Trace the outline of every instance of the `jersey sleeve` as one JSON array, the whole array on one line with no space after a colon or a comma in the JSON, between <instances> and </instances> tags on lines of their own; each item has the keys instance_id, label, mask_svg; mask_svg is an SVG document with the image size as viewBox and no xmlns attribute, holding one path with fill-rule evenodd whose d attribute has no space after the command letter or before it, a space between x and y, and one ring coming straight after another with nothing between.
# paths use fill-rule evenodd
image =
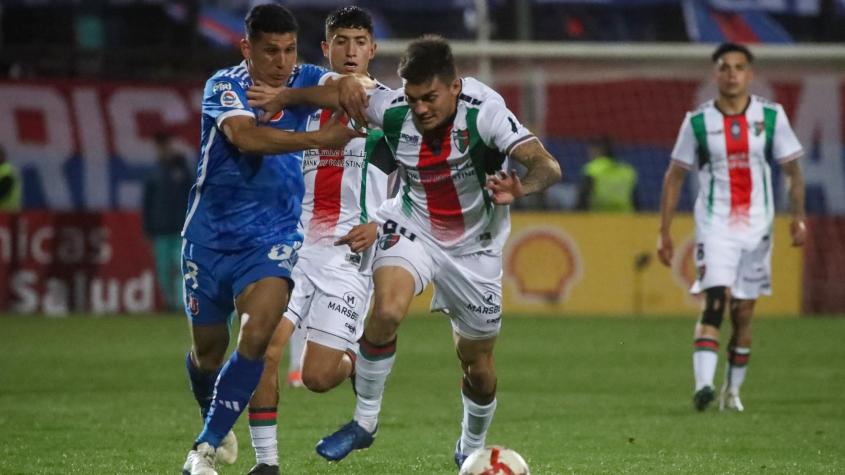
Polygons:
<instances>
[{"instance_id":1,"label":"jersey sleeve","mask_svg":"<svg viewBox=\"0 0 845 475\"><path fill-rule=\"evenodd\" d=\"M367 91L369 99L368 106L365 112L367 121L370 127L382 128L383 124L385 111L391 106L394 101L401 100L403 97L396 92L378 83L375 87Z\"/></svg>"},{"instance_id":2,"label":"jersey sleeve","mask_svg":"<svg viewBox=\"0 0 845 475\"><path fill-rule=\"evenodd\" d=\"M225 77L217 77L209 80L206 84L202 106L202 113L214 119L219 129L226 118L242 115L255 118L255 114L247 105L247 100L245 91L238 81Z\"/></svg>"},{"instance_id":3,"label":"jersey sleeve","mask_svg":"<svg viewBox=\"0 0 845 475\"><path fill-rule=\"evenodd\" d=\"M775 160L779 163L783 163L800 158L803 154L803 150L801 145L791 126L788 118L783 108L778 104L772 146L772 154Z\"/></svg>"},{"instance_id":4,"label":"jersey sleeve","mask_svg":"<svg viewBox=\"0 0 845 475\"><path fill-rule=\"evenodd\" d=\"M536 138L533 134L518 121L513 113L508 109L503 101L495 99L487 99L479 109L477 120L478 133L485 144L492 148L496 149L508 156L516 146Z\"/></svg>"},{"instance_id":5,"label":"jersey sleeve","mask_svg":"<svg viewBox=\"0 0 845 475\"><path fill-rule=\"evenodd\" d=\"M687 113L682 123L674 146L671 153L671 159L679 165L687 169L692 169L695 163L696 157L697 142L691 124L691 114Z\"/></svg>"}]
</instances>

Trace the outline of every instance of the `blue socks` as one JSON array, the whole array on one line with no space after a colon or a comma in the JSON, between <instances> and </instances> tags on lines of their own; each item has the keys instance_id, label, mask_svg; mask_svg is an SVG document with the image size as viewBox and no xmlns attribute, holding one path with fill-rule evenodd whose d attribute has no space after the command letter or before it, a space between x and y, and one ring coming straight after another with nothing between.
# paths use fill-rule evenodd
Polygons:
<instances>
[{"instance_id":1,"label":"blue socks","mask_svg":"<svg viewBox=\"0 0 845 475\"><path fill-rule=\"evenodd\" d=\"M250 399L259 382L264 366L263 359L252 360L243 356L236 350L221 370L214 389L214 395L210 405L203 430L196 441L196 445L206 442L216 448L234 425L240 414L245 410Z\"/></svg>"},{"instance_id":2,"label":"blue socks","mask_svg":"<svg viewBox=\"0 0 845 475\"><path fill-rule=\"evenodd\" d=\"M212 372L205 372L198 369L194 364L191 357L191 351L186 354L186 366L192 391L196 400L199 404L202 418L205 419L208 413L212 400L215 382L220 372L220 369Z\"/></svg>"}]
</instances>

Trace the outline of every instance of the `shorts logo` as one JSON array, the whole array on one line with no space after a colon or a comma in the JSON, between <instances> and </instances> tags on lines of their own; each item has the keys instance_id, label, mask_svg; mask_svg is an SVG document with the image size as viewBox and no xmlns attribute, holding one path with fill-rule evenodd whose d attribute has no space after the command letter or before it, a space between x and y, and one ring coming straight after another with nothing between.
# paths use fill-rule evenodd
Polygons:
<instances>
[{"instance_id":1,"label":"shorts logo","mask_svg":"<svg viewBox=\"0 0 845 475\"><path fill-rule=\"evenodd\" d=\"M352 307L354 307L356 303L356 298L354 294L350 292L346 292L343 297L346 304Z\"/></svg>"},{"instance_id":2,"label":"shorts logo","mask_svg":"<svg viewBox=\"0 0 845 475\"><path fill-rule=\"evenodd\" d=\"M388 250L399 242L401 236L397 234L388 234L381 237L378 242L378 247L383 250Z\"/></svg>"},{"instance_id":3,"label":"shorts logo","mask_svg":"<svg viewBox=\"0 0 845 475\"><path fill-rule=\"evenodd\" d=\"M190 310L191 314L195 316L199 314L199 301L193 293L188 296L188 309Z\"/></svg>"},{"instance_id":4,"label":"shorts logo","mask_svg":"<svg viewBox=\"0 0 845 475\"><path fill-rule=\"evenodd\" d=\"M483 315L496 315L501 313L501 306L499 302L499 297L491 292L489 292L485 295L483 304L466 303L466 308L471 311ZM487 320L487 323L495 323L501 318L498 316Z\"/></svg>"},{"instance_id":5,"label":"shorts logo","mask_svg":"<svg viewBox=\"0 0 845 475\"><path fill-rule=\"evenodd\" d=\"M230 90L227 90L221 94L220 102L223 107L231 108L233 107L240 108L244 108L240 100L235 92Z\"/></svg>"},{"instance_id":6,"label":"shorts logo","mask_svg":"<svg viewBox=\"0 0 845 475\"><path fill-rule=\"evenodd\" d=\"M284 114L284 110L282 110L277 113L270 118L270 122L273 123L280 121L283 118Z\"/></svg>"}]
</instances>

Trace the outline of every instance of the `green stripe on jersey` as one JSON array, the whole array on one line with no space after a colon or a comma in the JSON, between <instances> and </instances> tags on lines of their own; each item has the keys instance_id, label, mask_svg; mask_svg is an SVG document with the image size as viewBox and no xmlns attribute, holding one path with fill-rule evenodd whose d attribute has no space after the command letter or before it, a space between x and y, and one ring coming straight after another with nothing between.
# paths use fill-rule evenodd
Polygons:
<instances>
[{"instance_id":1,"label":"green stripe on jersey","mask_svg":"<svg viewBox=\"0 0 845 475\"><path fill-rule=\"evenodd\" d=\"M777 110L769 107L763 107L764 115L765 145L765 155L766 161L770 164L774 163L773 150L773 139L777 115ZM767 217L769 212L768 182L765 171L763 169L764 195L764 201Z\"/></svg>"},{"instance_id":2,"label":"green stripe on jersey","mask_svg":"<svg viewBox=\"0 0 845 475\"><path fill-rule=\"evenodd\" d=\"M478 132L477 123L478 109L468 108L466 112L466 122L469 133L469 153L479 184L481 188L485 206L485 211L489 214L492 210L492 202L490 196L485 190L487 177L486 172L487 167L485 161L489 147L482 141Z\"/></svg>"},{"instance_id":3,"label":"green stripe on jersey","mask_svg":"<svg viewBox=\"0 0 845 475\"><path fill-rule=\"evenodd\" d=\"M395 157L399 157L397 151L402 127L409 111L409 106L404 105L391 108L386 111L384 116L383 125L384 135L387 141L388 145ZM406 179L402 194L403 212L409 216L411 212L410 186L408 180Z\"/></svg>"},{"instance_id":4,"label":"green stripe on jersey","mask_svg":"<svg viewBox=\"0 0 845 475\"><path fill-rule=\"evenodd\" d=\"M366 193L367 187L367 174L370 157L377 143L384 135L383 131L376 129L368 129L365 145L364 154L364 161L362 171L360 193L359 201L361 210L359 222L363 224L367 223L369 219L367 207Z\"/></svg>"},{"instance_id":5,"label":"green stripe on jersey","mask_svg":"<svg viewBox=\"0 0 845 475\"><path fill-rule=\"evenodd\" d=\"M707 141L707 135L704 117L704 112L695 115L690 118L690 122L697 142L698 148L697 148L699 164L699 168L703 168L704 165L710 161L709 153L709 149Z\"/></svg>"}]
</instances>

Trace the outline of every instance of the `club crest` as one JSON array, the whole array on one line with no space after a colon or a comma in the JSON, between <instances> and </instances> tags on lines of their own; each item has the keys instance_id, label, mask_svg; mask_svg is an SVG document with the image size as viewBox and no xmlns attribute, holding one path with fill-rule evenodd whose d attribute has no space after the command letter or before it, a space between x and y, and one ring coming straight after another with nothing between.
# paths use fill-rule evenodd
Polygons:
<instances>
[{"instance_id":1,"label":"club crest","mask_svg":"<svg viewBox=\"0 0 845 475\"><path fill-rule=\"evenodd\" d=\"M452 139L460 153L464 153L467 149L469 144L469 133L467 129L456 129L452 131Z\"/></svg>"},{"instance_id":2,"label":"club crest","mask_svg":"<svg viewBox=\"0 0 845 475\"><path fill-rule=\"evenodd\" d=\"M388 234L383 236L379 239L378 244L379 248L383 250L387 250L397 244L401 237L399 234Z\"/></svg>"}]
</instances>

